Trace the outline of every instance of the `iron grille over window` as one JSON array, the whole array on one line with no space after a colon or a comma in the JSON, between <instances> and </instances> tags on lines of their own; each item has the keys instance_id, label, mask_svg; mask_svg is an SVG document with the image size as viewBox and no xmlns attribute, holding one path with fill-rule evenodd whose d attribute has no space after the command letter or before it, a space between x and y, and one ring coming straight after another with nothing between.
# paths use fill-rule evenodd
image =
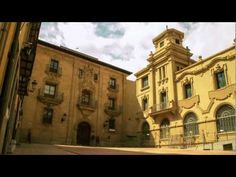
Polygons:
<instances>
[{"instance_id":1,"label":"iron grille over window","mask_svg":"<svg viewBox=\"0 0 236 177\"><path fill-rule=\"evenodd\" d=\"M110 118L109 121L109 130L115 130L115 119L114 118Z\"/></svg>"},{"instance_id":2,"label":"iron grille over window","mask_svg":"<svg viewBox=\"0 0 236 177\"><path fill-rule=\"evenodd\" d=\"M196 115L193 113L189 113L185 116L184 123L184 135L187 136L198 135L199 133L199 131L197 121Z\"/></svg>"},{"instance_id":3,"label":"iron grille over window","mask_svg":"<svg viewBox=\"0 0 236 177\"><path fill-rule=\"evenodd\" d=\"M217 112L216 116L217 120L217 129L218 133L221 132L225 132L236 131L236 119L235 110L232 106L228 105L225 105L221 106Z\"/></svg>"}]
</instances>

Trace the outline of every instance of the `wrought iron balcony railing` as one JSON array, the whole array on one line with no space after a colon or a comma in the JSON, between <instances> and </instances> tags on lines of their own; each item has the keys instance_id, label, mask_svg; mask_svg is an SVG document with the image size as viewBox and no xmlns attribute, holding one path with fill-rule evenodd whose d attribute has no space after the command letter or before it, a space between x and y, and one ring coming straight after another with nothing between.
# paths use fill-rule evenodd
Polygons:
<instances>
[{"instance_id":1,"label":"wrought iron balcony railing","mask_svg":"<svg viewBox=\"0 0 236 177\"><path fill-rule=\"evenodd\" d=\"M56 92L55 95L49 95L44 93L44 89L40 89L39 88L38 93L37 99L43 103L46 104L50 104L57 105L62 103L64 99L64 93Z\"/></svg>"},{"instance_id":2,"label":"wrought iron balcony railing","mask_svg":"<svg viewBox=\"0 0 236 177\"><path fill-rule=\"evenodd\" d=\"M152 113L155 112L164 110L170 108L170 106L169 102L163 102L159 104L154 104L152 108Z\"/></svg>"}]
</instances>

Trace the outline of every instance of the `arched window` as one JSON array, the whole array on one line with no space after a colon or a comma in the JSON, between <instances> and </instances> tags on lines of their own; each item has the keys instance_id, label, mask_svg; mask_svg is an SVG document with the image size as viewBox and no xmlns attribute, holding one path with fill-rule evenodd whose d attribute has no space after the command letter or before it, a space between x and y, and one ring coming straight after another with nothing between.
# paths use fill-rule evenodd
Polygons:
<instances>
[{"instance_id":1,"label":"arched window","mask_svg":"<svg viewBox=\"0 0 236 177\"><path fill-rule=\"evenodd\" d=\"M195 114L191 112L192 113L188 113L185 117L184 122L184 136L188 136L197 135L199 134L199 131L197 122L197 118Z\"/></svg>"},{"instance_id":2,"label":"arched window","mask_svg":"<svg viewBox=\"0 0 236 177\"><path fill-rule=\"evenodd\" d=\"M150 127L148 123L146 122L145 121L142 125L142 134L145 139L149 139L150 135Z\"/></svg>"},{"instance_id":3,"label":"arched window","mask_svg":"<svg viewBox=\"0 0 236 177\"><path fill-rule=\"evenodd\" d=\"M161 139L166 138L170 137L169 136L169 127L170 123L168 119L166 118L161 122L160 129L160 135Z\"/></svg>"},{"instance_id":4,"label":"arched window","mask_svg":"<svg viewBox=\"0 0 236 177\"><path fill-rule=\"evenodd\" d=\"M216 114L217 124L217 131L220 132L224 132L235 131L236 129L236 123L235 125L236 119L235 110L232 106L228 105L224 105L222 106L218 109Z\"/></svg>"}]
</instances>

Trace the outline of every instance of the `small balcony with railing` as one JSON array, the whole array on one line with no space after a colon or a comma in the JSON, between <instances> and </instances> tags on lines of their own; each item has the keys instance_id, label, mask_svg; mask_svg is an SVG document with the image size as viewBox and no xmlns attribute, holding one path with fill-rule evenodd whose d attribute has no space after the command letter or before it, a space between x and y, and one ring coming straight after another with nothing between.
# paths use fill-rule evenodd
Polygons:
<instances>
[{"instance_id":1,"label":"small balcony with railing","mask_svg":"<svg viewBox=\"0 0 236 177\"><path fill-rule=\"evenodd\" d=\"M41 102L45 104L48 104L57 105L62 103L64 99L64 93L58 92L57 92L53 95L46 94L44 91L45 90L40 88L38 91L38 94L37 99Z\"/></svg>"},{"instance_id":2,"label":"small balcony with railing","mask_svg":"<svg viewBox=\"0 0 236 177\"><path fill-rule=\"evenodd\" d=\"M108 86L107 89L111 92L118 92L119 90L119 85L118 84L112 85L111 86L110 82L108 82Z\"/></svg>"},{"instance_id":3,"label":"small balcony with railing","mask_svg":"<svg viewBox=\"0 0 236 177\"><path fill-rule=\"evenodd\" d=\"M51 64L46 64L46 66L45 73L51 75L53 75L59 77L62 75L62 67L54 68L49 65Z\"/></svg>"},{"instance_id":4,"label":"small balcony with railing","mask_svg":"<svg viewBox=\"0 0 236 177\"><path fill-rule=\"evenodd\" d=\"M77 105L78 109L91 111L95 111L96 107L96 101L92 99L87 99L89 100L82 98L84 97L79 96L78 98Z\"/></svg>"},{"instance_id":5,"label":"small balcony with railing","mask_svg":"<svg viewBox=\"0 0 236 177\"><path fill-rule=\"evenodd\" d=\"M120 115L122 111L122 107L117 105L116 105L113 107L111 107L109 103L105 103L104 106L104 112L110 116L119 116Z\"/></svg>"},{"instance_id":6,"label":"small balcony with railing","mask_svg":"<svg viewBox=\"0 0 236 177\"><path fill-rule=\"evenodd\" d=\"M156 115L169 112L173 112L175 110L175 106L174 101L170 101L172 102L162 102L158 104L154 104L151 108L150 113L151 111L150 115Z\"/></svg>"}]
</instances>

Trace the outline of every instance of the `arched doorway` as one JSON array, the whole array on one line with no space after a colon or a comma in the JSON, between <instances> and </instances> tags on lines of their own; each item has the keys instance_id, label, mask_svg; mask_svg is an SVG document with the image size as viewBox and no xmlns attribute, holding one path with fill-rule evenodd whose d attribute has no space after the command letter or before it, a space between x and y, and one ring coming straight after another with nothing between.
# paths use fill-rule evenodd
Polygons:
<instances>
[{"instance_id":1,"label":"arched doorway","mask_svg":"<svg viewBox=\"0 0 236 177\"><path fill-rule=\"evenodd\" d=\"M87 122L83 122L78 125L77 134L77 144L82 145L89 145L90 141L91 128L89 124Z\"/></svg>"},{"instance_id":2,"label":"arched doorway","mask_svg":"<svg viewBox=\"0 0 236 177\"><path fill-rule=\"evenodd\" d=\"M141 137L141 146L149 146L150 140L150 127L148 123L149 122L145 122L142 124Z\"/></svg>"}]
</instances>

